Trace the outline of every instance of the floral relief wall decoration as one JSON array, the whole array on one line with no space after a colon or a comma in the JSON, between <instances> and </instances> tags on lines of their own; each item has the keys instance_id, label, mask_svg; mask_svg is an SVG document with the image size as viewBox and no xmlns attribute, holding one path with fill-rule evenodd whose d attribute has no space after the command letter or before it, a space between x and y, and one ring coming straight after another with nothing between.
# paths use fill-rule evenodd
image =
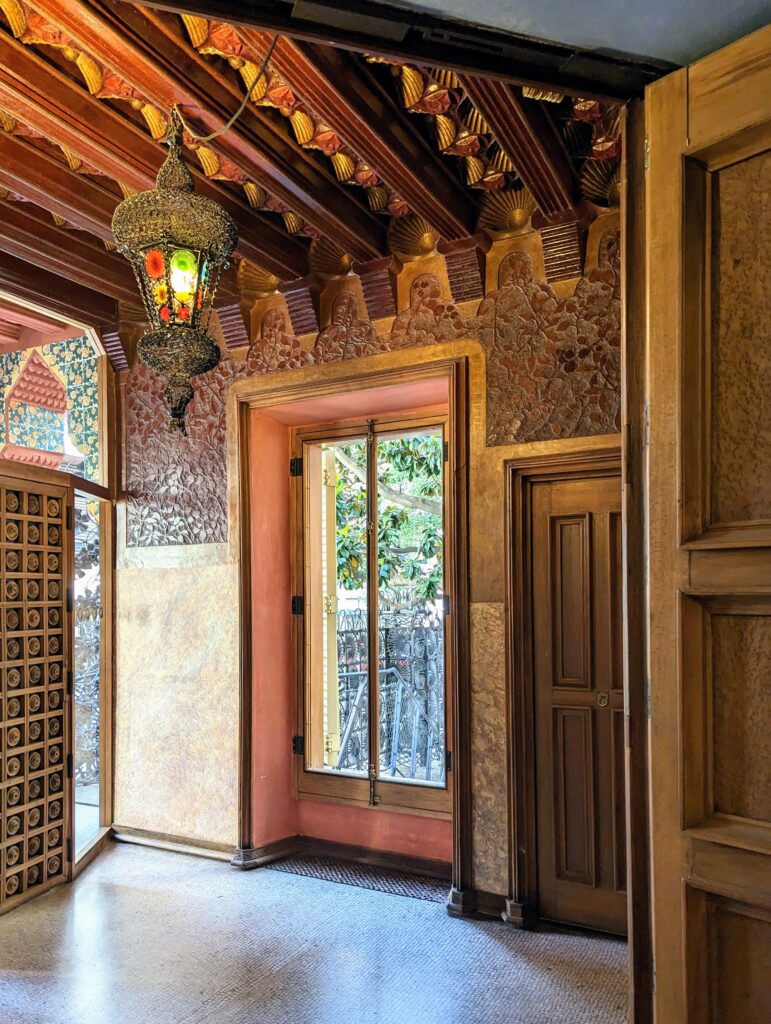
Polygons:
<instances>
[{"instance_id":1,"label":"floral relief wall decoration","mask_svg":"<svg viewBox=\"0 0 771 1024\"><path fill-rule=\"evenodd\" d=\"M464 338L477 338L485 349L487 370L487 442L489 446L618 432L620 428L620 294L618 230L606 234L600 243L597 267L580 279L572 296L560 297L551 285L535 281L529 255L513 251L501 261L497 289L487 294L473 317L464 319L458 306L443 299L435 274L420 274L412 284L409 307L396 317L388 334L378 335L372 323L361 315L355 294L344 290L333 302L330 322L309 349L300 344L281 308L269 310L263 317L259 336L243 361L228 357L198 380L188 414L188 437L166 431L162 378L139 364L129 372L126 389L126 447L127 543L139 547L226 542L227 516L225 394L233 381L241 378Z\"/></svg>"}]
</instances>

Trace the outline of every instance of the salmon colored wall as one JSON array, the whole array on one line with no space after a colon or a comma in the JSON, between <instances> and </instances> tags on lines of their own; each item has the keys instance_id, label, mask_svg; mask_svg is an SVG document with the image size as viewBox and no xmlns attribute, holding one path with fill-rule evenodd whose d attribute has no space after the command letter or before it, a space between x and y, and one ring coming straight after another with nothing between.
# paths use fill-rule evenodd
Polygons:
<instances>
[{"instance_id":1,"label":"salmon colored wall","mask_svg":"<svg viewBox=\"0 0 771 1024\"><path fill-rule=\"evenodd\" d=\"M252 752L253 846L259 847L296 834L386 852L452 862L452 822L389 811L294 798L292 751L294 683L291 635L291 611L289 487L290 428L263 411L252 410L250 419L251 483L253 723L253 748ZM319 423L318 409L309 404L307 422ZM341 409L335 405L333 418L340 419ZM390 410L394 409L394 395L389 393ZM293 410L292 423L303 415ZM370 416L381 411L370 407ZM442 394L430 398L441 401Z\"/></svg>"}]
</instances>

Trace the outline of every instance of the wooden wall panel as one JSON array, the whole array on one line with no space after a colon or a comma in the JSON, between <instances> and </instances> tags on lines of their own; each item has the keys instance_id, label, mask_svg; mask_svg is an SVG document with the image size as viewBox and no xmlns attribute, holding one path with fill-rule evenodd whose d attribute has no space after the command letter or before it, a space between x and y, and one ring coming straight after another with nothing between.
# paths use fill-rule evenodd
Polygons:
<instances>
[{"instance_id":1,"label":"wooden wall panel","mask_svg":"<svg viewBox=\"0 0 771 1024\"><path fill-rule=\"evenodd\" d=\"M554 834L555 838L556 876L560 879L594 885L595 879L594 837L595 831L594 811L593 734L592 710L588 708L554 707L553 713Z\"/></svg>"},{"instance_id":2,"label":"wooden wall panel","mask_svg":"<svg viewBox=\"0 0 771 1024\"><path fill-rule=\"evenodd\" d=\"M712 657L712 770L713 802L715 811L771 823L771 758L769 754L769 731L771 720L771 616L714 614L711 619Z\"/></svg>"},{"instance_id":3,"label":"wooden wall panel","mask_svg":"<svg viewBox=\"0 0 771 1024\"><path fill-rule=\"evenodd\" d=\"M552 522L550 564L552 572L552 596L555 618L553 665L553 686L590 688L591 641L590 634L590 608L589 539L590 515L573 517L553 517Z\"/></svg>"},{"instance_id":4,"label":"wooden wall panel","mask_svg":"<svg viewBox=\"0 0 771 1024\"><path fill-rule=\"evenodd\" d=\"M767 307L771 286L771 246L769 188L771 177L771 152L766 152L715 172L712 183L711 294L711 318L712 322L710 467L711 471L710 525L771 518L771 420L766 411L771 380L771 321Z\"/></svg>"}]
</instances>

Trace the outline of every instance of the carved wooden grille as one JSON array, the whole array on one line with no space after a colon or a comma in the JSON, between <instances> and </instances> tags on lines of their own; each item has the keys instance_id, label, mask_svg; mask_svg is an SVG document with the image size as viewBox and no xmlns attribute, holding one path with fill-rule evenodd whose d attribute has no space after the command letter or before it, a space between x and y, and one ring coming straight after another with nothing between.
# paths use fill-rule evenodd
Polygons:
<instances>
[{"instance_id":1,"label":"carved wooden grille","mask_svg":"<svg viewBox=\"0 0 771 1024\"><path fill-rule=\"evenodd\" d=\"M0 752L0 913L29 896L64 880L67 869L67 836L69 826L67 764L66 682L69 652L67 607L66 489L0 477Z\"/></svg>"}]
</instances>

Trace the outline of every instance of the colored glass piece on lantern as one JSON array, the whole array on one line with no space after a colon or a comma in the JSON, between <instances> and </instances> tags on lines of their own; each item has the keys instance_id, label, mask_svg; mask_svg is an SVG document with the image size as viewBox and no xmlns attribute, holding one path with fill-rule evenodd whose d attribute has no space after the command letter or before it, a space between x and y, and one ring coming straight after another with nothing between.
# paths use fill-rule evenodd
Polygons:
<instances>
[{"instance_id":1,"label":"colored glass piece on lantern","mask_svg":"<svg viewBox=\"0 0 771 1024\"><path fill-rule=\"evenodd\" d=\"M171 313L169 306L163 306L159 312L160 319L165 323L169 320Z\"/></svg>"},{"instance_id":2,"label":"colored glass piece on lantern","mask_svg":"<svg viewBox=\"0 0 771 1024\"><path fill-rule=\"evenodd\" d=\"M168 301L168 287L163 283L158 283L154 288L154 296L156 303L160 306L164 304Z\"/></svg>"},{"instance_id":3,"label":"colored glass piece on lantern","mask_svg":"<svg viewBox=\"0 0 771 1024\"><path fill-rule=\"evenodd\" d=\"M173 253L170 260L171 272L171 286L176 299L180 302L189 302L195 293L198 268L197 260L195 255L191 250L180 249Z\"/></svg>"},{"instance_id":4,"label":"colored glass piece on lantern","mask_svg":"<svg viewBox=\"0 0 771 1024\"><path fill-rule=\"evenodd\" d=\"M150 278L157 279L163 276L165 272L165 262L163 254L160 249L155 248L148 251L145 257L145 268Z\"/></svg>"},{"instance_id":5,"label":"colored glass piece on lantern","mask_svg":"<svg viewBox=\"0 0 771 1024\"><path fill-rule=\"evenodd\" d=\"M177 309L176 313L177 317L180 321L187 321L189 318L190 312L188 307L184 305L180 305Z\"/></svg>"}]
</instances>

